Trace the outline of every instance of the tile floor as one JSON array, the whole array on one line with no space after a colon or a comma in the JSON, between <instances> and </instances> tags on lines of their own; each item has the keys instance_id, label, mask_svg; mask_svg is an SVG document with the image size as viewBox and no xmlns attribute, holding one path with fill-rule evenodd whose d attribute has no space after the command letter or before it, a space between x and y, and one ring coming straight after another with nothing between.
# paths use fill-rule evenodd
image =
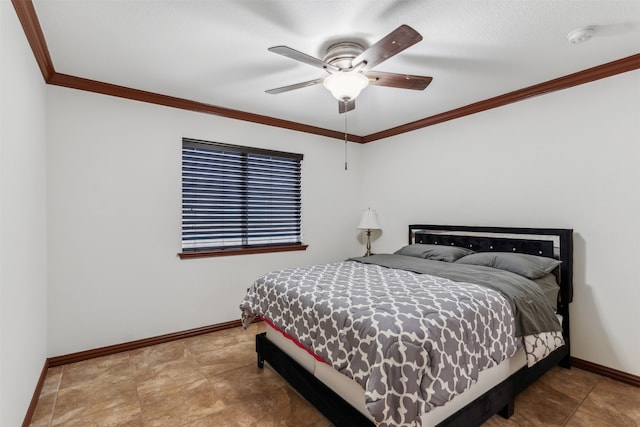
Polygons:
<instances>
[{"instance_id":1,"label":"tile floor","mask_svg":"<svg viewBox=\"0 0 640 427\"><path fill-rule=\"evenodd\" d=\"M246 331L239 328L232 329L49 369L32 422L31 427L50 426L172 427L245 426L301 426L324 427L332 425L317 410L296 394L280 377L267 367L263 371L256 367L254 336L265 328L260 324L254 324ZM581 370L555 368L517 397L515 414L508 420L495 416L483 425L488 427L539 426L640 426L640 389Z\"/></svg>"}]
</instances>

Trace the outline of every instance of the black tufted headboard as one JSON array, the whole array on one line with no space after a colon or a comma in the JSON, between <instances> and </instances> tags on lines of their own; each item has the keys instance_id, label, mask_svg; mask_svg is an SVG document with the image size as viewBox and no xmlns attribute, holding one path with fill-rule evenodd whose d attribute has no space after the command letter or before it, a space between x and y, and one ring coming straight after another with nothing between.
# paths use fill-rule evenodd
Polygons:
<instances>
[{"instance_id":1,"label":"black tufted headboard","mask_svg":"<svg viewBox=\"0 0 640 427\"><path fill-rule=\"evenodd\" d=\"M572 274L573 270L572 243L573 229L533 228L494 227L466 226L423 225L409 225L409 244L417 243L459 246L472 249L477 252L514 252L555 258L562 261L558 271L558 282L561 288L558 310L560 314L568 314L568 304L572 301L573 293Z\"/></svg>"}]
</instances>

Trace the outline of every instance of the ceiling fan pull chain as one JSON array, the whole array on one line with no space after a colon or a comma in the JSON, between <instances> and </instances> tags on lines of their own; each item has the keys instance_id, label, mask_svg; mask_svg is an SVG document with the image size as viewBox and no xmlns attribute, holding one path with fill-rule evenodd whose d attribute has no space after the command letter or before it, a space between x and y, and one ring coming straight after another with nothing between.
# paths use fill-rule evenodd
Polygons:
<instances>
[{"instance_id":1,"label":"ceiling fan pull chain","mask_svg":"<svg viewBox=\"0 0 640 427\"><path fill-rule=\"evenodd\" d=\"M347 143L348 139L347 128L347 114L348 116L347 107L347 98L342 101L344 102L345 110L344 116L345 126L345 133L344 131L345 139L344 151L345 163L345 172L348 168L347 157Z\"/></svg>"}]
</instances>

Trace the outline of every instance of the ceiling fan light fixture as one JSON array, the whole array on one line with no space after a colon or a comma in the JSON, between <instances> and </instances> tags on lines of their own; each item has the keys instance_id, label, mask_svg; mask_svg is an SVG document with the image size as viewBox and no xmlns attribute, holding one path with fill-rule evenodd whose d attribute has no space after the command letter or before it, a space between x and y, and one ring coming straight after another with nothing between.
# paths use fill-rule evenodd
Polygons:
<instances>
[{"instance_id":1,"label":"ceiling fan light fixture","mask_svg":"<svg viewBox=\"0 0 640 427\"><path fill-rule=\"evenodd\" d=\"M369 83L368 77L363 74L356 72L337 72L326 77L323 82L324 87L328 89L337 100L342 101L347 101L354 100Z\"/></svg>"}]
</instances>

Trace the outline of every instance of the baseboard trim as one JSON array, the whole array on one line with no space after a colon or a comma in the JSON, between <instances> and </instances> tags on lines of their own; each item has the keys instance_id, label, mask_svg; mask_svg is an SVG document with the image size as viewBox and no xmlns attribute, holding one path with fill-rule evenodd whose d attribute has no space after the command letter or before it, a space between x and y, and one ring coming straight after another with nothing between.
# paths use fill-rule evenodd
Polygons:
<instances>
[{"instance_id":1,"label":"baseboard trim","mask_svg":"<svg viewBox=\"0 0 640 427\"><path fill-rule=\"evenodd\" d=\"M226 322L187 330L144 339L137 340L119 344L53 357L48 359L48 367L53 367L110 355L122 352L129 351L160 344L223 330L241 326L240 320Z\"/></svg>"},{"instance_id":2,"label":"baseboard trim","mask_svg":"<svg viewBox=\"0 0 640 427\"><path fill-rule=\"evenodd\" d=\"M150 346L210 333L241 326L240 320L226 322L192 329L134 341L84 351L65 355L48 358L37 386L41 389L48 368L110 355L122 352L134 350ZM571 356L571 366L604 376L633 386L640 387L640 376L638 376L591 362L577 358ZM33 393L37 400L40 390L36 390L37 394Z\"/></svg>"},{"instance_id":3,"label":"baseboard trim","mask_svg":"<svg viewBox=\"0 0 640 427\"><path fill-rule=\"evenodd\" d=\"M58 356L46 359L23 422L22 427L28 427L31 422L38 400L46 379L47 372L49 368L91 359L160 344L241 326L241 320L235 320L216 324L134 341ZM571 366L604 376L633 386L640 387L640 377L635 375L576 358L571 356Z\"/></svg>"},{"instance_id":4,"label":"baseboard trim","mask_svg":"<svg viewBox=\"0 0 640 427\"><path fill-rule=\"evenodd\" d=\"M24 419L21 427L29 427L31 423L43 386L46 379L48 369L49 367L48 358L44 363L40 376L37 383Z\"/></svg>"},{"instance_id":5,"label":"baseboard trim","mask_svg":"<svg viewBox=\"0 0 640 427\"><path fill-rule=\"evenodd\" d=\"M571 366L577 368L597 374L628 384L638 387L640 387L640 376L638 376L594 363L580 359L571 357Z\"/></svg>"},{"instance_id":6,"label":"baseboard trim","mask_svg":"<svg viewBox=\"0 0 640 427\"><path fill-rule=\"evenodd\" d=\"M47 374L49 368L114 354L126 351L135 350L141 348L205 334L241 326L240 320L226 322L164 335L143 339L105 347L48 358L46 359L24 419L21 427L29 427L31 423ZM262 321L259 317L254 322Z\"/></svg>"}]
</instances>

